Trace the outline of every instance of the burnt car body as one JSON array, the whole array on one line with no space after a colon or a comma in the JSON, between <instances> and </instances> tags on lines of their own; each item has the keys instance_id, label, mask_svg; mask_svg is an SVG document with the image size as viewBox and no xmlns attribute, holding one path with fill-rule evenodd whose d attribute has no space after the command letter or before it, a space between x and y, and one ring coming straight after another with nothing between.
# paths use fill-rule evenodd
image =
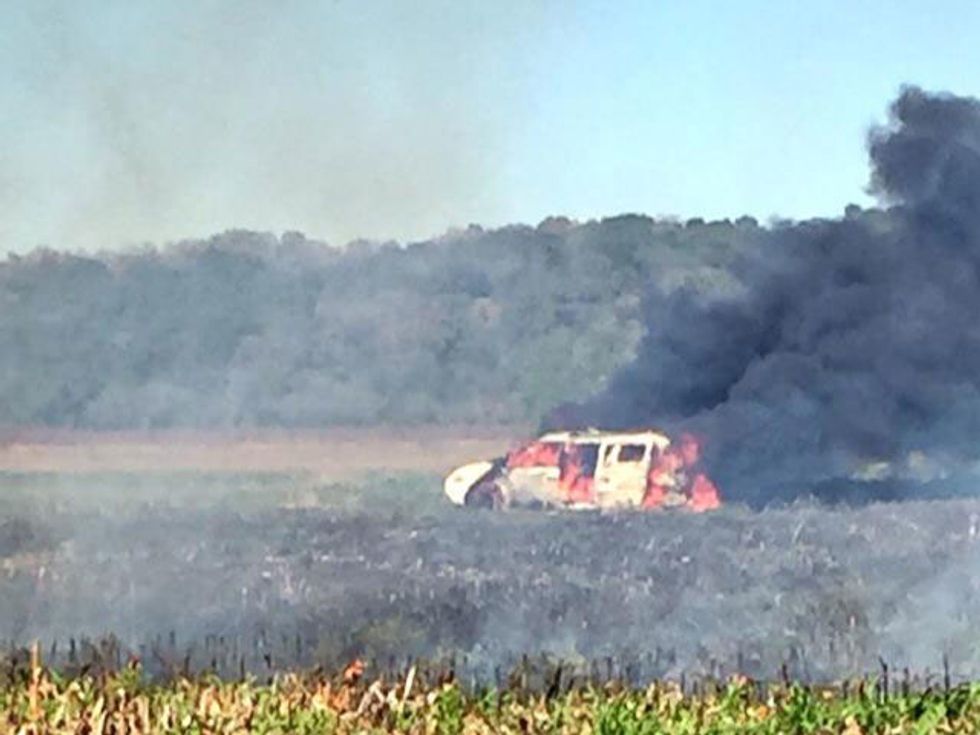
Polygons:
<instances>
[{"instance_id":1,"label":"burnt car body","mask_svg":"<svg viewBox=\"0 0 980 735\"><path fill-rule=\"evenodd\" d=\"M592 430L551 432L519 447L505 457L463 465L449 474L444 483L445 494L453 503L464 506L498 508L527 506L578 509L657 508L684 507L694 510L709 510L721 504L716 489L697 468L698 453L696 444L692 447L688 438L677 447L666 434L652 429L633 431Z\"/></svg>"}]
</instances>

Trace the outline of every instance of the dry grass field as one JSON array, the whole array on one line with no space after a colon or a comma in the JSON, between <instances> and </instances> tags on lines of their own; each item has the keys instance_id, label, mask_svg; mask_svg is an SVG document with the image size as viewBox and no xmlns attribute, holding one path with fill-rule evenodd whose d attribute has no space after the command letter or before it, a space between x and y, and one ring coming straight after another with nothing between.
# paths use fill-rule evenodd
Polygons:
<instances>
[{"instance_id":1,"label":"dry grass field","mask_svg":"<svg viewBox=\"0 0 980 735\"><path fill-rule=\"evenodd\" d=\"M532 431L529 427L426 427L418 428L349 428L309 431L262 430L235 432L160 432L0 431L0 472L23 473L94 474L111 472L142 473L185 471L211 473L309 473L328 481L350 480L369 472L421 472L442 473L466 461L499 455Z\"/></svg>"}]
</instances>

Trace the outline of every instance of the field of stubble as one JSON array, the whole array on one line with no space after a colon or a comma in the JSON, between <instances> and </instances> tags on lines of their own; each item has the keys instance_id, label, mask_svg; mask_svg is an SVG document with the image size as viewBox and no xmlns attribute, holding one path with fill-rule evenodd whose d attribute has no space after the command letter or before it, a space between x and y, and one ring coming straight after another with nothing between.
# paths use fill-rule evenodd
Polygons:
<instances>
[{"instance_id":1,"label":"field of stubble","mask_svg":"<svg viewBox=\"0 0 980 735\"><path fill-rule=\"evenodd\" d=\"M945 657L953 677L980 675L980 501L964 500L878 504L852 509L803 505L760 513L735 507L706 516L464 512L443 502L438 475L426 472L372 475L345 482L328 482L310 473L145 472L71 475L5 472L0 478L0 637L13 647L39 638L49 663L77 663L86 651L81 639L114 635L121 650L140 655L147 669L206 668L227 674L338 665L358 656L377 668L403 668L410 658L456 658L456 670L485 679L502 676L526 655L548 654L594 674L614 674L638 682L665 676L725 675L736 670L762 679L787 675L816 681L878 671L883 660L893 672L939 673Z\"/></svg>"}]
</instances>

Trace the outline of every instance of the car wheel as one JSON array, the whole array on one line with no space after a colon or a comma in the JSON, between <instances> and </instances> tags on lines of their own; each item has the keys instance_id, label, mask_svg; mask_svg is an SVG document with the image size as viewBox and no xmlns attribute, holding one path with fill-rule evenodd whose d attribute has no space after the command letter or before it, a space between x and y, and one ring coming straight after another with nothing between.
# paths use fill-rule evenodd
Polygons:
<instances>
[{"instance_id":1,"label":"car wheel","mask_svg":"<svg viewBox=\"0 0 980 735\"><path fill-rule=\"evenodd\" d=\"M502 492L495 482L491 481L482 481L471 489L467 494L465 500L465 505L468 507L498 510L504 508L504 497Z\"/></svg>"}]
</instances>

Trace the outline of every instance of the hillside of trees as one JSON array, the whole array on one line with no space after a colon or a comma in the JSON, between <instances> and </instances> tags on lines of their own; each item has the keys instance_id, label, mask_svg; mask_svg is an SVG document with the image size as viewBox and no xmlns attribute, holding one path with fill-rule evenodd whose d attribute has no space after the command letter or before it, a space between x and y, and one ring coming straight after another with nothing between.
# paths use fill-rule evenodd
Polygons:
<instances>
[{"instance_id":1,"label":"hillside of trees","mask_svg":"<svg viewBox=\"0 0 980 735\"><path fill-rule=\"evenodd\" d=\"M87 255L41 250L0 260L0 426L85 427L103 429L187 427L310 427L343 424L534 423L556 406L595 394L615 370L632 359L643 331L641 316L644 293L687 288L703 299L738 287L737 258L778 237L778 228L763 228L753 220L685 223L628 215L580 224L553 217L535 227L471 228L410 245L357 243L336 249L292 232L282 236L234 230L206 239L118 253Z\"/></svg>"}]
</instances>

